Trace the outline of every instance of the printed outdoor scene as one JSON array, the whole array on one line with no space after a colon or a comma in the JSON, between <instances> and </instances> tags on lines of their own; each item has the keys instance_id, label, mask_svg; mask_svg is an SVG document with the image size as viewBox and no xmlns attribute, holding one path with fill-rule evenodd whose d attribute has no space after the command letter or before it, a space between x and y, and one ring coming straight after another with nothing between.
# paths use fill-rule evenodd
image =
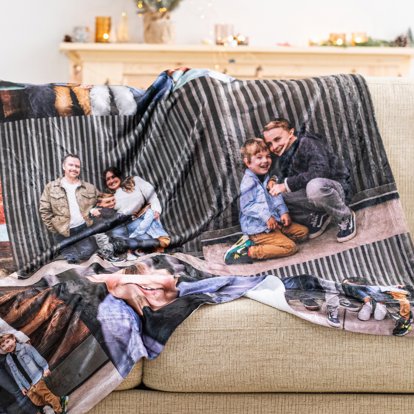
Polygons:
<instances>
[{"instance_id":1,"label":"printed outdoor scene","mask_svg":"<svg viewBox=\"0 0 414 414\"><path fill-rule=\"evenodd\" d=\"M98 339L99 326L92 320L92 315L97 312L98 298L94 294L89 297L89 301L79 301L71 303L67 300L71 284L75 283L74 278L65 277L60 285L53 284L53 280L43 281L27 288L10 287L1 291L0 300L0 410L9 413L37 413L40 407L47 407L46 412L62 413L66 412L69 392L73 391L104 365L108 363L108 358L97 340L91 333L95 334ZM92 349L96 349L94 359L89 361L88 356ZM81 362L84 368L80 372L77 366Z\"/></svg>"},{"instance_id":2,"label":"printed outdoor scene","mask_svg":"<svg viewBox=\"0 0 414 414\"><path fill-rule=\"evenodd\" d=\"M173 75L164 71L151 87L141 95L127 87L92 86L89 92L108 110L98 115L70 111L79 100L72 85L3 85L7 105L19 116L1 122L0 169L2 184L2 261L11 251L14 261L3 263L4 277L0 278L0 389L3 412L32 412L33 406L58 413L87 411L123 381L138 360L158 357L177 326L202 305L223 303L245 296L327 327L380 335L412 336L413 250L394 180L378 130L364 80L356 75L337 75L314 80L240 82L230 78L183 69ZM51 98L39 113L37 96L58 92L70 97L68 112L44 112L57 102ZM121 111L122 103L134 105L131 117Z\"/></svg>"},{"instance_id":3,"label":"printed outdoor scene","mask_svg":"<svg viewBox=\"0 0 414 414\"><path fill-rule=\"evenodd\" d=\"M81 263L89 259L95 253L111 262L123 262L136 259L140 255L151 252L163 252L170 243L170 237L164 228L160 218L162 209L154 188L150 183L139 177L127 176L116 167L108 167L96 181L103 183L100 190L92 184L80 179L81 169L81 160L77 154L69 154L62 159L62 175L48 183L41 194L36 215L40 217L41 227L38 231L39 239L47 245L49 238L57 246L56 251L60 254L54 259L64 259L71 264ZM0 183L0 273L4 277L16 270L14 264L3 205L3 196Z\"/></svg>"},{"instance_id":4,"label":"printed outdoor scene","mask_svg":"<svg viewBox=\"0 0 414 414\"><path fill-rule=\"evenodd\" d=\"M219 277L195 270L192 266L171 256L155 254L123 269L105 268L96 262L88 267L73 267L65 271L54 274L50 268L38 282L27 287L1 287L0 297L0 408L11 414L20 413L36 414L41 406L45 412L64 414L68 408L74 412L85 412L82 397L87 393L89 401L94 404L102 398L102 390L92 391L100 381L117 384L123 380L140 358L153 359L160 353L171 334L182 321L204 303L222 303L236 299L261 282L265 277Z\"/></svg>"},{"instance_id":5,"label":"printed outdoor scene","mask_svg":"<svg viewBox=\"0 0 414 414\"><path fill-rule=\"evenodd\" d=\"M398 199L377 198L372 204L355 201L355 186L351 172L353 166L345 162L326 145L327 139L309 131L297 131L286 118L278 118L264 126L263 138L252 138L245 141L241 148L241 156L246 170L240 184L239 214L241 238L225 251L223 245L215 245L206 239L208 261L222 253L226 265L239 265L236 271L247 265L252 273L272 269L279 269L274 274L282 276L286 300L296 314L320 324L338 328L371 333L391 333L397 336L407 335L412 329L412 315L413 287L400 282L392 283L385 268L393 266L382 255L380 250L394 248L397 252L399 241L386 240L384 246L369 246L369 242L382 238L390 231L387 224L381 225L380 217L386 217L391 209L398 218L401 208ZM361 253L364 259L365 269L352 264ZM283 267L291 264L295 273L291 275ZM325 280L334 271L339 277L335 280ZM209 237L217 242L218 233L210 232ZM381 272L385 285L377 285ZM401 219L398 231L404 232L404 223ZM368 270L367 259L372 261ZM373 268L376 272L370 277Z\"/></svg>"},{"instance_id":6,"label":"printed outdoor scene","mask_svg":"<svg viewBox=\"0 0 414 414\"><path fill-rule=\"evenodd\" d=\"M67 154L62 161L63 174L47 184L40 198L39 211L43 225L53 237L61 255L71 264L77 264L87 260L96 252L101 258L113 263L136 260L138 256L146 253L163 252L170 243L170 238L161 221L161 205L153 186L139 176L127 176L115 166L110 166L103 171L101 179L101 191L92 184L80 179L82 167L80 157L75 154Z\"/></svg>"}]
</instances>

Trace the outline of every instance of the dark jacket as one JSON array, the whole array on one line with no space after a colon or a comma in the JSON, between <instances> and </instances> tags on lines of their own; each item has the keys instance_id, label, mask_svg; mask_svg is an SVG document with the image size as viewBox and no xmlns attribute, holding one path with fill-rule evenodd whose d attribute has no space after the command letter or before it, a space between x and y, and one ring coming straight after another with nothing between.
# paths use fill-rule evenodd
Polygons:
<instances>
[{"instance_id":1,"label":"dark jacket","mask_svg":"<svg viewBox=\"0 0 414 414\"><path fill-rule=\"evenodd\" d=\"M279 183L284 183L286 178L286 183L290 191L294 192L305 188L308 182L315 178L328 178L339 182L342 186L345 192L348 201L351 195L350 174L348 169L344 163L340 161L336 155L327 147L327 143L318 134L305 133L303 134L298 134L298 138L286 152L280 157L272 156L273 163L270 175L277 177Z\"/></svg>"}]
</instances>

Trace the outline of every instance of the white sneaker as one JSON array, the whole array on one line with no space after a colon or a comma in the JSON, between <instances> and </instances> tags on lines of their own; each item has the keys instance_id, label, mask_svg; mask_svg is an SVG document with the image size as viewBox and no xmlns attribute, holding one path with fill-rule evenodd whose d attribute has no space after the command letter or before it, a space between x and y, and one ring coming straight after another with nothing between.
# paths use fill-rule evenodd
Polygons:
<instances>
[{"instance_id":1,"label":"white sneaker","mask_svg":"<svg viewBox=\"0 0 414 414\"><path fill-rule=\"evenodd\" d=\"M370 301L365 303L364 304L361 309L358 313L358 319L364 321L368 321L370 318L373 311L373 307L371 302Z\"/></svg>"},{"instance_id":2,"label":"white sneaker","mask_svg":"<svg viewBox=\"0 0 414 414\"><path fill-rule=\"evenodd\" d=\"M380 321L384 319L387 313L387 310L386 305L385 305L381 303L376 303L374 314L374 319L378 321Z\"/></svg>"},{"instance_id":3,"label":"white sneaker","mask_svg":"<svg viewBox=\"0 0 414 414\"><path fill-rule=\"evenodd\" d=\"M133 261L137 260L137 256L135 254L131 253L127 253L127 255L126 260L129 261Z\"/></svg>"}]
</instances>

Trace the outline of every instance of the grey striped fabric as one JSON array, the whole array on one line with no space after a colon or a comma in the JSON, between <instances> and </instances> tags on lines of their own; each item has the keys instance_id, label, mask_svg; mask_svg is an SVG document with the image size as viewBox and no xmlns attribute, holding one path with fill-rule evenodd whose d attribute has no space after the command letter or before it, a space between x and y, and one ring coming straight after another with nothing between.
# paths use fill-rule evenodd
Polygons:
<instances>
[{"instance_id":1,"label":"grey striped fabric","mask_svg":"<svg viewBox=\"0 0 414 414\"><path fill-rule=\"evenodd\" d=\"M15 263L22 274L29 272L48 262L54 256L53 241L43 224L38 211L40 197L46 184L62 174L61 161L66 153L78 153L82 160L82 178L102 189L102 172L108 165L119 165L126 170L126 164L131 165L131 158L127 154L136 153L139 130L133 117L110 116L106 117L79 117L31 119L0 124L1 144L1 177L3 186L5 214L7 219L8 231Z\"/></svg>"},{"instance_id":2,"label":"grey striped fabric","mask_svg":"<svg viewBox=\"0 0 414 414\"><path fill-rule=\"evenodd\" d=\"M15 263L20 270L29 272L50 260L54 253L51 239L40 219L38 212L38 202L46 183L61 175L61 160L67 152L78 153L82 161L82 178L102 189L101 173L107 166L116 165L128 174L139 175L154 185L163 207L162 221L172 237L172 246L183 246L184 251L195 252L200 251L200 235L204 232L238 225L238 205L239 185L244 170L238 152L244 139L260 135L263 126L274 117L288 117L298 128L303 126L328 138L326 143L351 167L354 195L353 204L355 209L378 203L398 195L376 124L368 89L362 77L355 75L337 75L328 77L289 81L238 81L224 83L209 77L201 77L193 80L168 95L140 118L131 116L75 116L63 118L31 119L0 124L1 149L0 153L1 173L8 229L12 244ZM310 268L317 275L324 273L325 269Z\"/></svg>"},{"instance_id":3,"label":"grey striped fabric","mask_svg":"<svg viewBox=\"0 0 414 414\"><path fill-rule=\"evenodd\" d=\"M303 274L307 274L322 278L339 282L346 278L353 277L365 277L374 285L396 285L400 284L402 280L412 283L414 279L414 265L413 246L409 234L401 234L387 239L349 249L349 250L309 261L304 263L284 267L261 273L264 275L274 275L281 278Z\"/></svg>"},{"instance_id":4,"label":"grey striped fabric","mask_svg":"<svg viewBox=\"0 0 414 414\"><path fill-rule=\"evenodd\" d=\"M210 78L200 78L193 81L161 103L151 128L153 152L157 151L161 162L152 166L153 182L159 183L165 198L167 227L178 226L184 241L193 240L186 246L188 250L199 250L198 239L193 239L199 230L209 231L238 224L238 200L240 180L244 169L239 156L240 145L248 138L261 135L262 126L275 117L286 117L299 127L303 125L327 138L327 144L345 160L352 172L353 188L355 195L352 201L353 208L357 209L393 198L398 197L394 181L376 124L369 94L364 80L358 76L339 75L329 77L292 81L249 81L224 84ZM142 160L150 170L152 161L148 158ZM191 225L197 222L197 229Z\"/></svg>"}]
</instances>

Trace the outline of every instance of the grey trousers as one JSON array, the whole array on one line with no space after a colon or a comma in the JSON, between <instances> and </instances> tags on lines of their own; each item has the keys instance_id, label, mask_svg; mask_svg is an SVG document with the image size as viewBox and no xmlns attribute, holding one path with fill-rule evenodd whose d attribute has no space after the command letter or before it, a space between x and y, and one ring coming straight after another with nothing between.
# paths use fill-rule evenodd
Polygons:
<instances>
[{"instance_id":1,"label":"grey trousers","mask_svg":"<svg viewBox=\"0 0 414 414\"><path fill-rule=\"evenodd\" d=\"M338 223L352 214L350 209L345 202L345 194L342 185L338 182L334 180L323 178L315 178L308 182L306 189L302 189L298 191L283 193L283 197L293 221L307 225L309 216L313 212L317 212L326 213L331 216L336 223Z\"/></svg>"}]
</instances>

